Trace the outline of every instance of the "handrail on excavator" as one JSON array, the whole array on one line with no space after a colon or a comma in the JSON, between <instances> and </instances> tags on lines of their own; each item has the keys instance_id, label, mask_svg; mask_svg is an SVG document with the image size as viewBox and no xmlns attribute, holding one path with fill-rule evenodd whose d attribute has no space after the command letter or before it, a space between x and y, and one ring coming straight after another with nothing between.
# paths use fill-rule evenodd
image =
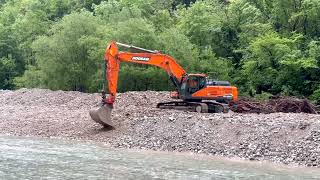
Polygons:
<instances>
[{"instance_id":1,"label":"handrail on excavator","mask_svg":"<svg viewBox=\"0 0 320 180\"><path fill-rule=\"evenodd\" d=\"M145 52L152 53L155 54L160 52L156 50L150 50L135 46L122 43L118 42L116 42L117 45L131 49L134 49L139 50Z\"/></svg>"}]
</instances>

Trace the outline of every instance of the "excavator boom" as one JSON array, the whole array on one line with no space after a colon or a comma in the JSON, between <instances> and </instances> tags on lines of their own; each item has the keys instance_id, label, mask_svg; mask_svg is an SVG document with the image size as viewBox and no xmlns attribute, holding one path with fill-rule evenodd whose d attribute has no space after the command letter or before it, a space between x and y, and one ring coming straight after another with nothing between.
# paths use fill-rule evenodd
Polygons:
<instances>
[{"instance_id":1,"label":"excavator boom","mask_svg":"<svg viewBox=\"0 0 320 180\"><path fill-rule=\"evenodd\" d=\"M158 51L147 50L145 49L116 42L112 42L107 48L105 54L105 59L107 62L107 75L109 91L109 97L107 98L105 103L109 104L113 104L117 90L117 85L119 69L119 63L124 62L149 65L156 66L166 71L169 76L173 78L175 86L179 85L182 79L186 75L186 71L171 57L167 55L159 53ZM119 52L118 47L119 46L136 49L145 52L143 53Z\"/></svg>"}]
</instances>

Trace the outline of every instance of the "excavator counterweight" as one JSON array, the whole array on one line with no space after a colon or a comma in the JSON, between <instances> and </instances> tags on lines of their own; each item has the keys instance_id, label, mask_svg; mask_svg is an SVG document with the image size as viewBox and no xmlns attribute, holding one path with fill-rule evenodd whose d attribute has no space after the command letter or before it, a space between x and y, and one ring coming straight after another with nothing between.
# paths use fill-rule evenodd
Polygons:
<instances>
[{"instance_id":1,"label":"excavator counterweight","mask_svg":"<svg viewBox=\"0 0 320 180\"><path fill-rule=\"evenodd\" d=\"M106 127L112 127L114 123L112 123L111 115L117 91L117 86L120 62L124 62L148 65L156 66L166 71L176 90L171 97L175 99L180 99L183 101L176 101L160 103L156 106L161 109L172 109L187 110L202 113L210 113L229 112L228 104L231 100L236 101L238 97L238 92L236 87L230 85L230 83L226 81L215 81L208 79L205 74L187 74L185 70L171 57L169 55L163 54L158 51L146 49L134 46L116 42L111 42L106 49L105 53L104 78L105 79L102 96L102 106L96 110L92 110L89 112L92 119L96 122ZM123 52L119 51L118 46L135 50L140 52ZM106 88L106 82L108 82L108 89L109 93L108 97L105 96Z\"/></svg>"}]
</instances>

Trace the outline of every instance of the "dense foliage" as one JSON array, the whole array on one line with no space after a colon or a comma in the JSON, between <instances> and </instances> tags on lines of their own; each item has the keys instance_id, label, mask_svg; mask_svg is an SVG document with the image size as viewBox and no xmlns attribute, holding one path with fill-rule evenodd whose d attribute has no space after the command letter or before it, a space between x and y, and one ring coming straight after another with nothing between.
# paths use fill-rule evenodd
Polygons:
<instances>
[{"instance_id":1,"label":"dense foliage","mask_svg":"<svg viewBox=\"0 0 320 180\"><path fill-rule=\"evenodd\" d=\"M23 87L34 87L91 92L97 91L101 88L102 76L102 64L104 49L110 39L150 49L156 49L172 56L190 73L195 72L207 73L213 79L229 80L239 88L241 94L255 96L274 94L305 96L320 102L320 0L158 0L43 0L0 0L0 89L11 89ZM119 83L119 91L136 90L168 90L173 88L166 73L156 68L129 64L122 64Z\"/></svg>"}]
</instances>

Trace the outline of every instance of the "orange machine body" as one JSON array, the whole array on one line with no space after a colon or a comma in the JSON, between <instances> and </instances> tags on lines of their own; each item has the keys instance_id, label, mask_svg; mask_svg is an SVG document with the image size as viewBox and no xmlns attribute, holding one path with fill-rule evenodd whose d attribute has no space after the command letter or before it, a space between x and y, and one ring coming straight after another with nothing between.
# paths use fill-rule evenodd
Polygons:
<instances>
[{"instance_id":1,"label":"orange machine body","mask_svg":"<svg viewBox=\"0 0 320 180\"><path fill-rule=\"evenodd\" d=\"M208 80L205 74L187 74L185 70L171 57L167 55L159 53L158 51L147 50L142 48L136 47L115 42L111 42L107 48L105 54L105 59L107 63L106 72L106 78L108 82L109 96L104 102L108 104L112 104L114 103L117 90L117 85L119 69L120 62L128 62L132 63L150 65L158 67L166 71L178 91L171 93L171 97L181 99L185 101L217 100L237 100L238 96L237 87L232 86L228 83L220 83L223 81L214 81ZM135 48L135 49L147 51L142 53L122 52L119 51L117 45L123 46L127 48Z\"/></svg>"},{"instance_id":2,"label":"orange machine body","mask_svg":"<svg viewBox=\"0 0 320 180\"><path fill-rule=\"evenodd\" d=\"M210 99L215 100L223 98L229 98L235 101L238 99L238 92L236 87L232 86L207 86L207 87L200 90L192 94L192 97L195 98L206 99Z\"/></svg>"}]
</instances>

